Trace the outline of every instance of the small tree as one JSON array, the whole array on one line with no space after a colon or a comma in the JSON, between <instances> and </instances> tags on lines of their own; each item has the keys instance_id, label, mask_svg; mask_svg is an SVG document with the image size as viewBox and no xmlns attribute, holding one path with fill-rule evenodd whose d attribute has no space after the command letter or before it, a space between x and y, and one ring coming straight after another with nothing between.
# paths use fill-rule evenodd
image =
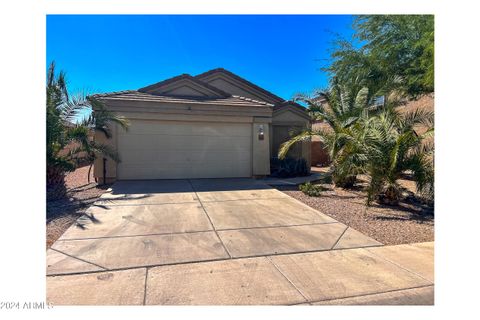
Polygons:
<instances>
[{"instance_id":1,"label":"small tree","mask_svg":"<svg viewBox=\"0 0 480 320\"><path fill-rule=\"evenodd\" d=\"M284 158L291 147L295 144L302 141L309 141L313 136L317 136L324 144L332 161L332 166L331 171L335 185L343 187L352 187L356 180L356 176L359 172L360 163L356 162L362 158L347 157L345 155L346 150L352 146L347 144L350 138L351 140L352 130L360 119L378 111L379 107L373 104L375 96L367 87L363 86L361 80L345 85L335 82L329 91L316 92L313 97L299 96L296 99L306 103L311 114L314 119L323 121L326 125L326 129L316 130L308 129L293 137L288 141L281 145L278 156L281 160Z\"/></svg>"},{"instance_id":2,"label":"small tree","mask_svg":"<svg viewBox=\"0 0 480 320\"><path fill-rule=\"evenodd\" d=\"M429 139L433 134L433 113L422 110L417 110L400 115L393 110L387 110L369 120L370 124L365 126L367 140L361 142L364 146L366 161L364 167L365 173L369 175L370 179L369 185L367 190L368 194L367 204L371 204L374 199L384 203L397 205L401 197L401 187L398 182L402 175L408 172L412 174L418 191L429 199L433 201L434 181L434 174L433 157L434 147L433 142ZM424 133L418 134L419 127L423 128ZM354 137L351 144L359 144Z\"/></svg>"},{"instance_id":3,"label":"small tree","mask_svg":"<svg viewBox=\"0 0 480 320\"><path fill-rule=\"evenodd\" d=\"M110 113L97 102L93 102L81 95L70 95L67 87L65 74L62 70L56 75L55 70L55 63L52 62L47 73L46 96L46 126L46 134L47 190L47 198L52 199L62 198L66 192L64 177L66 172L74 170L80 162L86 159L90 161L98 154L108 157L116 161L120 160L115 150L108 146L89 139L89 133L90 129L105 130L110 122L116 122L126 128L129 124L125 119ZM80 111L92 109L92 105L96 106L100 112L93 111L92 115L81 122L76 124L72 123L79 117ZM66 145L79 145L66 153L65 152Z\"/></svg>"},{"instance_id":4,"label":"small tree","mask_svg":"<svg viewBox=\"0 0 480 320\"><path fill-rule=\"evenodd\" d=\"M336 40L336 45L331 54L331 62L324 70L343 83L350 81L358 77L365 79L367 86L372 89L375 85L382 83L387 86L396 88L411 97L415 98L434 91L434 15L360 15L355 18L353 25L354 32L352 41L342 39ZM395 82L396 78L404 79L401 83Z\"/></svg>"}]
</instances>

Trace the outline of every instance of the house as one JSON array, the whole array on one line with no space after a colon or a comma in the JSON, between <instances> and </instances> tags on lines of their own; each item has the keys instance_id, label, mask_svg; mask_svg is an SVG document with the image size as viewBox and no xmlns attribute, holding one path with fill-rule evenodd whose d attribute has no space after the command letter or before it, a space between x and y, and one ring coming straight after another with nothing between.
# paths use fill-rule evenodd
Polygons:
<instances>
[{"instance_id":1,"label":"house","mask_svg":"<svg viewBox=\"0 0 480 320\"><path fill-rule=\"evenodd\" d=\"M121 160L118 164L108 158L105 163L102 158L95 162L94 176L100 181L111 182L115 180L142 179L218 178L233 177L248 177L265 176L270 174L270 159L277 154L279 146L288 139L291 132L304 129L310 125L310 117L303 107L291 101L287 101L225 69L219 68L194 76L184 74L136 90L132 90L93 95L92 97L104 103L106 108L129 119L131 125L127 131L117 127L112 127L113 137L107 140L100 132L96 133L95 140L113 145L119 153ZM310 165L310 144L306 142L294 147L288 156L306 159Z\"/></svg>"}]
</instances>

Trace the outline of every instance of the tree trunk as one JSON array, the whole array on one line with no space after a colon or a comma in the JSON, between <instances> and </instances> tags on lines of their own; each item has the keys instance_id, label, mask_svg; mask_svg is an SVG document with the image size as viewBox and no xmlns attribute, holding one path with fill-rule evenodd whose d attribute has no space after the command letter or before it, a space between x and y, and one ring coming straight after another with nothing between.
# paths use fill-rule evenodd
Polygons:
<instances>
[{"instance_id":1,"label":"tree trunk","mask_svg":"<svg viewBox=\"0 0 480 320\"><path fill-rule=\"evenodd\" d=\"M401 198L401 192L398 188L393 186L388 186L390 187L387 187L384 193L379 196L379 201L381 204L392 205L390 206L395 206L399 205L399 202Z\"/></svg>"},{"instance_id":2,"label":"tree trunk","mask_svg":"<svg viewBox=\"0 0 480 320\"><path fill-rule=\"evenodd\" d=\"M346 176L348 177L341 178L333 177L333 180L336 187L345 188L345 189L349 189L353 188L356 182L356 176Z\"/></svg>"},{"instance_id":3,"label":"tree trunk","mask_svg":"<svg viewBox=\"0 0 480 320\"><path fill-rule=\"evenodd\" d=\"M92 162L89 167L88 173L88 177L87 179L89 185L90 183L91 170L93 166L93 162Z\"/></svg>"}]
</instances>

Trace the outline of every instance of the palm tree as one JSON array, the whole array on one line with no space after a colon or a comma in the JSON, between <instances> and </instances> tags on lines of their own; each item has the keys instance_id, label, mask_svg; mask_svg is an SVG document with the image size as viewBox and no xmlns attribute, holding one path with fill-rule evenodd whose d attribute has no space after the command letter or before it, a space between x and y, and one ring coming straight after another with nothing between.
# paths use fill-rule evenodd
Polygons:
<instances>
[{"instance_id":1,"label":"palm tree","mask_svg":"<svg viewBox=\"0 0 480 320\"><path fill-rule=\"evenodd\" d=\"M103 133L108 140L112 137L111 128L111 124L116 124L125 130L128 130L129 124L128 120L122 116L120 116L106 109L104 105L93 97L86 97L94 111L87 117L83 119L80 126L83 128L88 128L97 132ZM117 152L106 145L97 143L89 139L88 138L88 132L83 131L81 138L82 146L87 155L86 159L90 164L88 172L88 181L90 184L90 174L95 160L99 155L106 156L118 162L120 161Z\"/></svg>"},{"instance_id":2,"label":"palm tree","mask_svg":"<svg viewBox=\"0 0 480 320\"><path fill-rule=\"evenodd\" d=\"M128 125L126 120L107 111L99 102L88 99L81 95L70 95L67 87L65 74L62 70L56 75L55 70L55 63L52 62L48 70L46 88L46 106L47 132L46 136L47 184L47 196L50 200L65 196L66 190L64 179L65 172L73 171L81 161L86 159L90 161L98 154L108 157L116 161L120 161L117 152L107 145L101 144L89 139L89 130L94 129L104 132L108 130L108 124L112 122L120 123L125 129ZM80 111L92 109L93 105L97 110L93 110L92 115L76 125L72 123L78 118ZM74 143L78 146L65 153L65 147Z\"/></svg>"},{"instance_id":3,"label":"palm tree","mask_svg":"<svg viewBox=\"0 0 480 320\"><path fill-rule=\"evenodd\" d=\"M350 132L357 122L363 117L367 117L369 113L377 112L379 108L374 105L376 94L361 84L364 82L358 79L346 85L338 83L335 79L333 80L331 90L315 92L312 98L304 95L297 96L296 100L306 103L313 119L317 120L321 120L326 124L326 128L318 130L309 129L302 132L281 145L278 155L280 159L284 158L291 147L295 144L302 141L308 141L314 136L318 136L328 150L329 156L332 161L332 166L331 171L333 179L336 185L344 187L351 187L355 182L358 173L356 160L361 160L354 157L345 157L345 146L353 133Z\"/></svg>"},{"instance_id":4,"label":"palm tree","mask_svg":"<svg viewBox=\"0 0 480 320\"><path fill-rule=\"evenodd\" d=\"M371 178L367 190L368 195L367 204L369 204L374 200L390 204L398 204L401 197L401 187L397 181L406 173L410 173L416 183L417 191L422 194L428 199L433 200L434 182L434 172L433 159L434 147L433 142L428 138L432 137L434 130L433 125L434 113L423 110L416 110L403 114L399 114L390 108L369 120L369 125L364 126L368 138L364 146L364 153L367 159L364 166L364 171ZM419 127L423 128L423 133L419 133ZM351 140L357 143L356 139Z\"/></svg>"}]
</instances>

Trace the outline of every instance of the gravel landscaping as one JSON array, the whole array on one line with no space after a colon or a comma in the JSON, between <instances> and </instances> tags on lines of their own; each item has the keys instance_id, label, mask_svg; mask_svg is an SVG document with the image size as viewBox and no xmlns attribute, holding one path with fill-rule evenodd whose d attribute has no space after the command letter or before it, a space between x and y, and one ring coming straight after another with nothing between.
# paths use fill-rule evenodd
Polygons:
<instances>
[{"instance_id":1,"label":"gravel landscaping","mask_svg":"<svg viewBox=\"0 0 480 320\"><path fill-rule=\"evenodd\" d=\"M414 197L409 197L398 206L387 206L374 204L370 207L365 207L366 196L364 191L360 188L357 190L347 190L333 187L331 184L321 184L329 190L321 192L320 197L311 197L298 190L298 186L278 187L279 190L321 212L387 245L434 241L434 212L432 207L423 204ZM409 181L404 181L406 186Z\"/></svg>"},{"instance_id":2,"label":"gravel landscaping","mask_svg":"<svg viewBox=\"0 0 480 320\"><path fill-rule=\"evenodd\" d=\"M67 174L65 178L67 189L67 196L63 199L47 202L46 242L47 249L75 222L78 217L110 187L106 185L99 186L95 181L91 172L90 183L88 183L88 166L78 168L74 171Z\"/></svg>"}]
</instances>

